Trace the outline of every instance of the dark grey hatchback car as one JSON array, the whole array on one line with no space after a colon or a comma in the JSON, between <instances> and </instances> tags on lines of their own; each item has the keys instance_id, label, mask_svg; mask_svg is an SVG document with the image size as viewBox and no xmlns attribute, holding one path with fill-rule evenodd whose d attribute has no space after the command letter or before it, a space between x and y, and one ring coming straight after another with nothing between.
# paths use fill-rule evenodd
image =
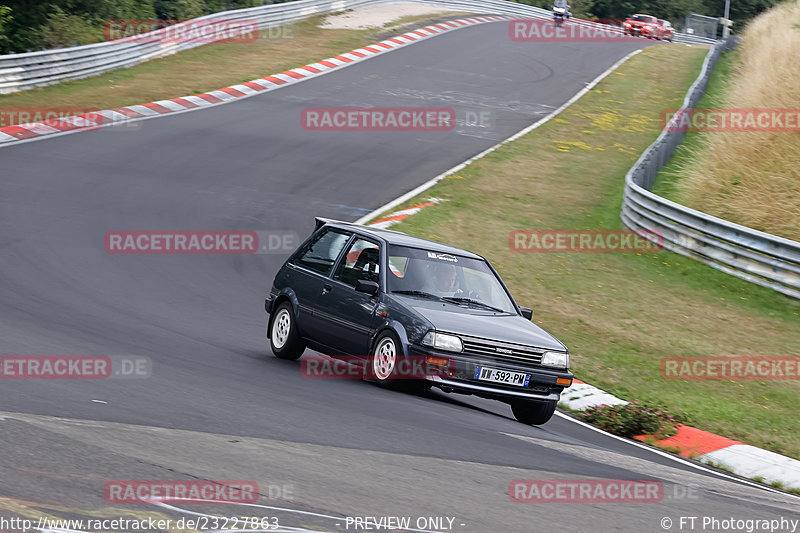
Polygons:
<instances>
[{"instance_id":1,"label":"dark grey hatchback car","mask_svg":"<svg viewBox=\"0 0 800 533\"><path fill-rule=\"evenodd\" d=\"M385 386L409 376L402 369L414 368L415 383L436 387L446 392L472 394L509 403L517 420L526 424L543 424L552 417L562 390L572 383L567 347L531 321L532 310L517 306L495 269L481 256L449 246L394 231L317 218L315 231L282 266L264 303L269 316L267 331L273 353L281 359L299 359L307 347L335 357L354 358L364 364L370 378Z\"/></svg>"}]
</instances>

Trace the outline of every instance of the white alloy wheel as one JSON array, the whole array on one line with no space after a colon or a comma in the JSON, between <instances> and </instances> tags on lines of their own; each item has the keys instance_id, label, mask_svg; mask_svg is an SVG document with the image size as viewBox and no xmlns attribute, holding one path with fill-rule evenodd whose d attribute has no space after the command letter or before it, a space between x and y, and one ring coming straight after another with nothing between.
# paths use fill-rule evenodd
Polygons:
<instances>
[{"instance_id":1,"label":"white alloy wheel","mask_svg":"<svg viewBox=\"0 0 800 533\"><path fill-rule=\"evenodd\" d=\"M275 348L280 349L284 347L289 337L291 329L291 322L292 318L288 309L282 308L274 319L272 327L271 340Z\"/></svg>"},{"instance_id":2,"label":"white alloy wheel","mask_svg":"<svg viewBox=\"0 0 800 533\"><path fill-rule=\"evenodd\" d=\"M397 350L395 342L391 336L387 336L380 340L375 350L372 360L373 373L378 380L384 381L390 378L394 372L397 362Z\"/></svg>"}]
</instances>

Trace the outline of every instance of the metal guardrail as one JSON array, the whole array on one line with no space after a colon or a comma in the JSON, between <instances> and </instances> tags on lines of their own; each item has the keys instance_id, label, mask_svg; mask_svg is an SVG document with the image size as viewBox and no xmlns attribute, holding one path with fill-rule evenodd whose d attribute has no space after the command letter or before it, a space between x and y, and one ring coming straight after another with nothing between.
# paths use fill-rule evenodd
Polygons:
<instances>
[{"instance_id":1,"label":"metal guardrail","mask_svg":"<svg viewBox=\"0 0 800 533\"><path fill-rule=\"evenodd\" d=\"M665 128L657 139L642 155L625 177L625 188L621 218L628 228L661 233L665 248L700 261L714 268L754 283L771 288L790 297L800 298L800 243L729 222L678 204L650 192L659 171L665 166L686 134L678 128ZM712 70L721 53L733 45L730 38L726 43L719 43L707 55L701 73L686 95L682 109L694 108L703 96Z\"/></svg>"},{"instance_id":2,"label":"metal guardrail","mask_svg":"<svg viewBox=\"0 0 800 533\"><path fill-rule=\"evenodd\" d=\"M175 35L180 25L201 24L210 24L222 22L251 22L256 24L260 30L292 23L317 13L326 13L383 3L387 0L298 0L298 1L216 13L181 23L173 27L169 37L162 29L140 35L135 39L123 39L67 48L17 54L0 55L0 94L9 93L95 75L118 68L128 67L147 60L172 54L226 38L220 35L218 39L200 36L177 40L170 37Z\"/></svg>"},{"instance_id":3,"label":"metal guardrail","mask_svg":"<svg viewBox=\"0 0 800 533\"><path fill-rule=\"evenodd\" d=\"M111 41L88 45L36 52L0 55L0 94L9 93L57 83L66 80L88 77L119 68L129 67L147 60L172 54L206 44L213 41L204 37L183 39L178 41L168 38L163 30L140 35L137 39ZM186 25L201 23L248 21L255 22L260 30L288 24L318 13L330 13L364 6L391 3L391 0L298 0L293 2L266 5L257 7L216 13L181 23ZM452 0L411 0L423 4L450 8L468 12L509 15L519 17L546 19L552 16L550 11L505 0L480 0L474 1ZM676 33L676 42L714 43L710 40ZM593 22L573 19L573 23L615 29ZM178 26L172 28L171 35L176 35Z\"/></svg>"}]
</instances>

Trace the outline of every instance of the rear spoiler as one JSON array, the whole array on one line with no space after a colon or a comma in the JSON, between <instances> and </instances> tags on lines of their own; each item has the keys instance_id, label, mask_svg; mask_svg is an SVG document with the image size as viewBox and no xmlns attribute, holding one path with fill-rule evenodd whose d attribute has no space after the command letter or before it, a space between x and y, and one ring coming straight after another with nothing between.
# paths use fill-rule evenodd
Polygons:
<instances>
[{"instance_id":1,"label":"rear spoiler","mask_svg":"<svg viewBox=\"0 0 800 533\"><path fill-rule=\"evenodd\" d=\"M318 217L315 217L315 227L314 231L316 231L321 227L330 221L333 221L330 219Z\"/></svg>"},{"instance_id":2,"label":"rear spoiler","mask_svg":"<svg viewBox=\"0 0 800 533\"><path fill-rule=\"evenodd\" d=\"M364 227L363 225L357 224L350 222L343 221L332 219L320 217L315 217L315 227L314 231L316 231L324 225L329 223L338 224L349 226Z\"/></svg>"}]
</instances>

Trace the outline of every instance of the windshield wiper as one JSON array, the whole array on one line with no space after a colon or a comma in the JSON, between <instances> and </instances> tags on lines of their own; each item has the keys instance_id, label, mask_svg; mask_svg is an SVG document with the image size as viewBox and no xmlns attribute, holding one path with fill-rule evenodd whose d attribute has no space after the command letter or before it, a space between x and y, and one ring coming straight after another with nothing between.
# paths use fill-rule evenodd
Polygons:
<instances>
[{"instance_id":1,"label":"windshield wiper","mask_svg":"<svg viewBox=\"0 0 800 533\"><path fill-rule=\"evenodd\" d=\"M416 290L398 290L396 291L391 291L395 294L400 294L416 296L424 297L434 299L440 300L444 298L422 291Z\"/></svg>"},{"instance_id":2,"label":"windshield wiper","mask_svg":"<svg viewBox=\"0 0 800 533\"><path fill-rule=\"evenodd\" d=\"M507 312L502 309L495 307L480 301L469 298L459 297L443 297L440 299L447 301L458 303L466 303L480 306L498 312L503 313Z\"/></svg>"}]
</instances>

